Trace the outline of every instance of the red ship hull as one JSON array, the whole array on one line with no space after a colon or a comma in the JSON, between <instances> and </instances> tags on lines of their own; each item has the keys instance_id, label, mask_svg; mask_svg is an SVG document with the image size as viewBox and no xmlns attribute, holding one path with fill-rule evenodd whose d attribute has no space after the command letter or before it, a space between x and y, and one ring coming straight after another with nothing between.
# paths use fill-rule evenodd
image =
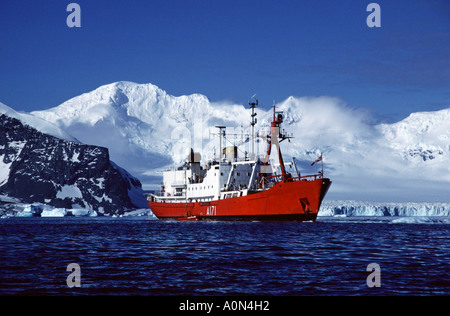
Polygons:
<instances>
[{"instance_id":1,"label":"red ship hull","mask_svg":"<svg viewBox=\"0 0 450 316\"><path fill-rule=\"evenodd\" d=\"M249 220L272 221L308 221L316 219L321 203L331 183L330 179L324 178L319 178L314 180L279 182L275 184L270 188L266 190L253 193L245 196L204 202L198 202L166 203L162 202L148 201L151 210L159 219L172 220Z\"/></svg>"}]
</instances>

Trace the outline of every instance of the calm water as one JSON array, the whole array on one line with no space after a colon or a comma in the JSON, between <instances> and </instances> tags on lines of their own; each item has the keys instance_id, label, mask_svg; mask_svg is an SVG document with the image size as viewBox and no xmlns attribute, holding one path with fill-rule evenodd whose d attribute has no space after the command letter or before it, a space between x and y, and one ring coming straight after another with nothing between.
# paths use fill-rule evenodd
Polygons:
<instances>
[{"instance_id":1,"label":"calm water","mask_svg":"<svg viewBox=\"0 0 450 316\"><path fill-rule=\"evenodd\" d=\"M0 220L0 295L71 295L75 294L124 295L320 295L450 295L450 226L447 221L429 220L421 224L388 219L343 219L321 218L314 223L208 222L165 222L150 220L144 217L126 218L13 218ZM81 269L81 288L69 288L65 282L70 273L65 270L70 263L78 263ZM381 269L381 287L368 288L366 281L370 273L365 270L370 263L377 263Z\"/></svg>"}]
</instances>

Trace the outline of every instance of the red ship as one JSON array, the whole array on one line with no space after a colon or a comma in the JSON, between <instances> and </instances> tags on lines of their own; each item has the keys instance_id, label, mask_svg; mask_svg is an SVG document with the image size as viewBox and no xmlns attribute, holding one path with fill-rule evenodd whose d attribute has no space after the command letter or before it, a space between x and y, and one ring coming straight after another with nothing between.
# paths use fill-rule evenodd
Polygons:
<instances>
[{"instance_id":1,"label":"red ship","mask_svg":"<svg viewBox=\"0 0 450 316\"><path fill-rule=\"evenodd\" d=\"M268 143L268 148L264 159L255 158L253 152L251 158L238 159L236 146L229 147L222 149L222 137L225 133L225 126L217 126L220 130L220 155L219 160L208 161L204 169L200 163L201 155L192 151L185 164L175 170L163 171L163 184L160 192L148 195L148 203L154 215L163 220L248 220L271 221L315 221L322 201L331 184L330 179L323 177L323 170L315 174L302 176L298 173L294 176L287 172L280 148L280 142L289 138L280 128L283 118L282 112L275 112L275 105L269 134L264 137ZM276 146L281 174L275 174L269 159L273 145ZM258 100L251 100L250 105L252 109L252 153L254 145L255 108ZM314 163L322 159L321 155ZM294 166L297 171L294 159Z\"/></svg>"}]
</instances>

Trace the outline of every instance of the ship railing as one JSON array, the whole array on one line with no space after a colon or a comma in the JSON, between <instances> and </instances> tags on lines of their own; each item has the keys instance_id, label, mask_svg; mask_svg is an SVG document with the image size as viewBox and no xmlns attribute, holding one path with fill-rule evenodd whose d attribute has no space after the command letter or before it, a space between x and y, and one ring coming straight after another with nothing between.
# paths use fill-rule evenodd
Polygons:
<instances>
[{"instance_id":1,"label":"ship railing","mask_svg":"<svg viewBox=\"0 0 450 316\"><path fill-rule=\"evenodd\" d=\"M159 196L154 194L150 194L148 195L147 196L147 200L152 202L167 203L181 203L187 200L185 196Z\"/></svg>"},{"instance_id":2,"label":"ship railing","mask_svg":"<svg viewBox=\"0 0 450 316\"><path fill-rule=\"evenodd\" d=\"M281 181L283 177L284 176L280 175L275 174L275 175L268 176L264 176L260 179L266 181L268 181L270 179L274 179L275 181L276 182ZM278 177L279 179L279 180L277 179Z\"/></svg>"},{"instance_id":3,"label":"ship railing","mask_svg":"<svg viewBox=\"0 0 450 316\"><path fill-rule=\"evenodd\" d=\"M314 180L323 178L323 174L321 173L317 173L319 174L315 174L300 176L294 177L287 179L290 180L296 181L307 180Z\"/></svg>"},{"instance_id":4,"label":"ship railing","mask_svg":"<svg viewBox=\"0 0 450 316\"><path fill-rule=\"evenodd\" d=\"M323 178L323 174L321 173L317 173L319 174L303 175L304 176L291 177L287 178L287 181L303 181L314 180ZM266 181L270 179L275 179L276 182L282 181L283 179L283 175L279 174L275 174L277 175L266 176L261 179L265 181Z\"/></svg>"}]
</instances>

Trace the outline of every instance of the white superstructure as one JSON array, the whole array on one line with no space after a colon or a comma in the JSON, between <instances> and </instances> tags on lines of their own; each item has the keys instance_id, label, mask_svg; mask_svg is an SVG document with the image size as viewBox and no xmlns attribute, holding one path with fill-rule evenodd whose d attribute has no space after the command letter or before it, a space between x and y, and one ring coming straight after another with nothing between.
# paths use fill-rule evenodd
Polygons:
<instances>
[{"instance_id":1,"label":"white superstructure","mask_svg":"<svg viewBox=\"0 0 450 316\"><path fill-rule=\"evenodd\" d=\"M260 183L260 176L262 172L266 177L272 175L272 168L270 164L266 165L259 159L255 160L238 159L236 147L227 147L224 152L232 152L232 154L227 156L219 161L215 160L206 162L205 166L201 166L200 159L200 154L191 152L185 164L175 170L168 170L163 172L163 190L160 195L154 197L161 201L169 202L192 201L207 201L247 195L249 191L257 191L263 189L264 183Z\"/></svg>"}]
</instances>

